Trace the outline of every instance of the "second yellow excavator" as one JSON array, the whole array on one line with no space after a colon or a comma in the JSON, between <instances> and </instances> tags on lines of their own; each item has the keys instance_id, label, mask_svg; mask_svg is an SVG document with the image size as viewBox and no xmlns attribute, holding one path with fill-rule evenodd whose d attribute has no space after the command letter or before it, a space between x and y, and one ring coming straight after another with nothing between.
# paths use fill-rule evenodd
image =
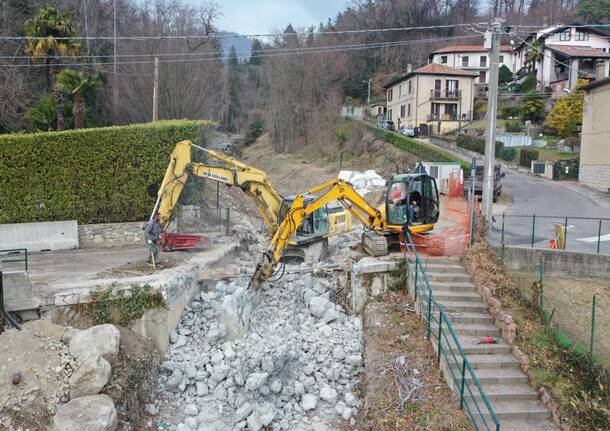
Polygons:
<instances>
[{"instance_id":1,"label":"second yellow excavator","mask_svg":"<svg viewBox=\"0 0 610 431\"><path fill-rule=\"evenodd\" d=\"M228 155L198 146L189 141L182 141L177 144L170 157L170 161L159 189L153 214L157 212L160 214L160 222L163 229L162 242L164 249L187 248L198 241L186 241L183 246L177 246L176 237L190 237L187 235L178 235L167 232L173 213L189 175L192 175L239 188L253 199L270 235L274 236L282 221L294 205L294 197L282 197L268 180L265 172L243 163ZM328 237L351 230L351 216L339 205L321 205L302 219L287 239L284 247L287 251L284 256L299 260L317 260L326 254ZM225 166L217 166L205 163L193 162L191 156L192 147L205 152L208 157L222 162ZM307 204L314 200L313 196L298 196Z\"/></svg>"},{"instance_id":2,"label":"second yellow excavator","mask_svg":"<svg viewBox=\"0 0 610 431\"><path fill-rule=\"evenodd\" d=\"M398 236L407 226L413 234L432 230L439 217L439 197L435 179L424 173L394 175L388 182L385 197L385 202L379 209L371 205L346 181L339 179L333 180L307 191L307 196L319 194L317 198L307 202L302 194L295 198L290 210L277 230L268 248L258 264L250 284L257 284L268 279L272 276L286 249L287 241L302 221L319 208L337 201L355 217L360 220L367 230L363 233L362 244L366 252L373 256L385 255L393 244L398 244Z\"/></svg>"}]
</instances>

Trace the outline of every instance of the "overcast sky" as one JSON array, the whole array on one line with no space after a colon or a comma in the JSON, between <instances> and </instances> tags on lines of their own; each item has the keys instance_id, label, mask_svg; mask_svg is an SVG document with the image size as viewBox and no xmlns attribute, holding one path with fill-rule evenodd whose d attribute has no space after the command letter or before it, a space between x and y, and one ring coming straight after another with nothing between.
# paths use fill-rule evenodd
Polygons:
<instances>
[{"instance_id":1,"label":"overcast sky","mask_svg":"<svg viewBox=\"0 0 610 431\"><path fill-rule=\"evenodd\" d=\"M222 30L231 31L242 34L255 34L268 33L284 29L290 22L295 28L313 25L317 26L321 22L326 22L329 17L334 18L337 12L344 9L347 0L213 0L221 6L223 16L217 21L217 27ZM200 2L193 0L194 4Z\"/></svg>"}]
</instances>

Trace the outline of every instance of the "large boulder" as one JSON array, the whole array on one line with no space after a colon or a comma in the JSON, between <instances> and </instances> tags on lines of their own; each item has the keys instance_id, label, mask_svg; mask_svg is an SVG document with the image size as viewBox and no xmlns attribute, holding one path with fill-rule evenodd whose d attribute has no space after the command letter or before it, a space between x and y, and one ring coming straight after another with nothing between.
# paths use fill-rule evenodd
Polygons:
<instances>
[{"instance_id":1,"label":"large boulder","mask_svg":"<svg viewBox=\"0 0 610 431\"><path fill-rule=\"evenodd\" d=\"M92 327L86 330L80 331L71 337L69 345L70 354L78 360L83 361L91 356L101 356L108 361L111 365L115 364L118 358L120 339L120 331L113 325L109 324L105 324Z\"/></svg>"},{"instance_id":2,"label":"large boulder","mask_svg":"<svg viewBox=\"0 0 610 431\"><path fill-rule=\"evenodd\" d=\"M111 373L111 367L109 362L102 356L91 356L82 361L70 378L70 399L80 397L99 394L99 393L109 380Z\"/></svg>"},{"instance_id":3,"label":"large boulder","mask_svg":"<svg viewBox=\"0 0 610 431\"><path fill-rule=\"evenodd\" d=\"M115 431L118 424L118 419L116 410L111 398L103 394L101 395L87 396L74 399L67 403L59 406L53 421L52 431Z\"/></svg>"},{"instance_id":4,"label":"large boulder","mask_svg":"<svg viewBox=\"0 0 610 431\"><path fill-rule=\"evenodd\" d=\"M251 299L247 293L243 288L238 288L233 294L226 297L220 307L220 316L226 330L225 340L230 341L237 340L247 333L249 325L250 315L252 308L252 303Z\"/></svg>"}]
</instances>

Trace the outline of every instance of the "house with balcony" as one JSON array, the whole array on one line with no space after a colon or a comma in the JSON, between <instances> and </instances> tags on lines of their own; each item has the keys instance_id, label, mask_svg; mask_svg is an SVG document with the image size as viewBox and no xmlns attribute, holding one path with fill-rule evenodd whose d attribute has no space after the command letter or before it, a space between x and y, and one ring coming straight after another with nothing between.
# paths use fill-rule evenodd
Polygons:
<instances>
[{"instance_id":1,"label":"house with balcony","mask_svg":"<svg viewBox=\"0 0 610 431\"><path fill-rule=\"evenodd\" d=\"M444 65L477 73L476 84L487 84L489 77L490 55L489 50L480 45L455 45L449 46L433 51L429 56L429 62ZM500 49L499 64L507 66L511 72L515 73L515 59L514 54L510 45L501 45Z\"/></svg>"},{"instance_id":2,"label":"house with balcony","mask_svg":"<svg viewBox=\"0 0 610 431\"><path fill-rule=\"evenodd\" d=\"M442 134L457 130L471 121L473 108L475 79L480 75L478 73L435 63L431 63L414 70L408 70L407 73L395 79L384 86L387 97L387 107L386 118L393 121L396 127L404 126L417 127L422 134Z\"/></svg>"},{"instance_id":3,"label":"house with balcony","mask_svg":"<svg viewBox=\"0 0 610 431\"><path fill-rule=\"evenodd\" d=\"M592 27L575 24L545 28L531 33L522 40L515 50L515 68L519 76L523 76L530 72L535 74L539 89L543 90L550 88L554 95L558 95L564 90L571 90L576 86L578 78L590 81L596 80L596 63L600 60L604 62L604 76L608 77L610 70L610 34Z\"/></svg>"}]
</instances>

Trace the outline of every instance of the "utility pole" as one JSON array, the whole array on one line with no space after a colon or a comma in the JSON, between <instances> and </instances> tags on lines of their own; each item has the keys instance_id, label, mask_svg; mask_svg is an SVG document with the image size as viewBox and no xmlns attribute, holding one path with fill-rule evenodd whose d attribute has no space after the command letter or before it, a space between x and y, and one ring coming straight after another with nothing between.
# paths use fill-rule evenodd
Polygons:
<instances>
[{"instance_id":1,"label":"utility pole","mask_svg":"<svg viewBox=\"0 0 610 431\"><path fill-rule=\"evenodd\" d=\"M154 62L154 72L153 95L153 114L152 121L154 122L158 121L158 105L159 83L159 57L155 57Z\"/></svg>"},{"instance_id":2,"label":"utility pole","mask_svg":"<svg viewBox=\"0 0 610 431\"><path fill-rule=\"evenodd\" d=\"M117 0L114 0L113 3L113 112L116 120L117 115L118 99L117 76Z\"/></svg>"},{"instance_id":3,"label":"utility pole","mask_svg":"<svg viewBox=\"0 0 610 431\"><path fill-rule=\"evenodd\" d=\"M497 107L498 79L499 65L499 56L500 38L503 20L499 18L494 18L492 22L492 31L487 33L491 36L490 65L490 70L488 86L488 105L486 121L486 136L485 149L484 172L482 200L482 211L488 223L492 221L492 215L493 193L495 173L495 146Z\"/></svg>"}]
</instances>

